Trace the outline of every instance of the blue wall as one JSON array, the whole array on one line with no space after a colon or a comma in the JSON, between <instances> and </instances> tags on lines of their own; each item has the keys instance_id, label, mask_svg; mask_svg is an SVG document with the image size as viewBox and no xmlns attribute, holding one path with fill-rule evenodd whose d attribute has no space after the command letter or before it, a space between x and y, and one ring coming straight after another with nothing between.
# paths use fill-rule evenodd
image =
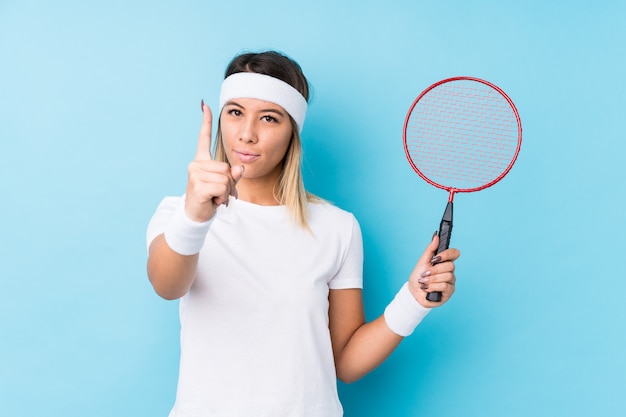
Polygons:
<instances>
[{"instance_id":1,"label":"blue wall","mask_svg":"<svg viewBox=\"0 0 626 417\"><path fill-rule=\"evenodd\" d=\"M504 89L520 109L525 139L518 162L504 182L480 193L456 196L454 244L463 254L457 265L458 287L454 300L436 312L378 369L354 385L339 385L347 416L622 416L626 414L626 316L622 203L625 175L624 111L626 62L626 2L472 1L286 1L84 1L2 0L0 7L0 369L0 407L6 416L166 416L175 394L178 352L177 303L160 300L152 291L145 274L145 226L162 196L183 193L188 162L193 157L200 120L200 98L214 106L226 62L238 51L274 48L288 53L301 63L313 86L314 95L304 132L307 188L358 215L365 237L365 295L367 318L377 317L400 286L439 222L447 195L418 179L404 158L401 133L405 112L418 93L433 82L449 76L470 75L490 80Z\"/></svg>"}]
</instances>

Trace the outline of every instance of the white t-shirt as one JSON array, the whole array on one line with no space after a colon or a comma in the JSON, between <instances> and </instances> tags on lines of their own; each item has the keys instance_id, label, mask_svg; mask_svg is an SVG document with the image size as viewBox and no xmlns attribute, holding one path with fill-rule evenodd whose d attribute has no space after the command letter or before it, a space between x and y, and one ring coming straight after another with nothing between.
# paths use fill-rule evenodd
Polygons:
<instances>
[{"instance_id":1,"label":"white t-shirt","mask_svg":"<svg viewBox=\"0 0 626 417\"><path fill-rule=\"evenodd\" d=\"M180 301L181 341L181 357L176 402L169 417L252 417L336 417L344 415L337 395L336 376L328 324L328 289L362 288L363 251L360 227L353 215L327 203L308 203L310 231L296 224L286 206L261 206L231 198L229 207L220 206L212 222L200 255L197 275L191 289ZM148 227L147 238L148 244L161 233L182 199L178 197L168 197L161 202Z\"/></svg>"}]
</instances>

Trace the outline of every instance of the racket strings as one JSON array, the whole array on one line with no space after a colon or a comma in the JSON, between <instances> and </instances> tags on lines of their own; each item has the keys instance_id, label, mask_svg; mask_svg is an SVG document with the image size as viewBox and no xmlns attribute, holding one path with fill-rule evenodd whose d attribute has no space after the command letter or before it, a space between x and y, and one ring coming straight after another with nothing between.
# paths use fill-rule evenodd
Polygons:
<instances>
[{"instance_id":1,"label":"racket strings","mask_svg":"<svg viewBox=\"0 0 626 417\"><path fill-rule=\"evenodd\" d=\"M410 114L406 131L406 140L407 150L413 163L424 176L439 185L457 189L473 189L495 181L504 173L515 156L518 143L518 127L516 114L508 101L497 91L488 85L468 80L459 80L439 85L427 92L417 103Z\"/></svg>"}]
</instances>

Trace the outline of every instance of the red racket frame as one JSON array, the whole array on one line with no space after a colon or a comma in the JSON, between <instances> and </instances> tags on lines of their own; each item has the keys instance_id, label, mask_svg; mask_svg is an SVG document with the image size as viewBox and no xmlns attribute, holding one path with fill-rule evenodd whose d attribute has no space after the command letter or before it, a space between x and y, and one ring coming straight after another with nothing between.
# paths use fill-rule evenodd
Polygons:
<instances>
[{"instance_id":1,"label":"red racket frame","mask_svg":"<svg viewBox=\"0 0 626 417\"><path fill-rule=\"evenodd\" d=\"M506 176L514 164L521 148L522 136L522 129L521 120L516 107L513 102L503 90L494 84L479 78L462 76L444 79L435 83L423 91L414 101L408 111L405 120L403 128L403 140L405 152L407 159L414 170L420 177L428 183L438 188L443 189L449 192L448 202L452 202L454 198L454 193L471 192L475 192L490 187L498 182L505 176ZM436 183L423 174L413 161L407 145L407 139L406 135L410 117L417 103L430 91L440 85L446 83L461 80L466 80L479 82L492 88L502 95L507 101L511 107L517 120L518 130L518 141L516 149L511 161L505 170L495 179L481 186L467 189L457 188L446 186Z\"/></svg>"}]
</instances>

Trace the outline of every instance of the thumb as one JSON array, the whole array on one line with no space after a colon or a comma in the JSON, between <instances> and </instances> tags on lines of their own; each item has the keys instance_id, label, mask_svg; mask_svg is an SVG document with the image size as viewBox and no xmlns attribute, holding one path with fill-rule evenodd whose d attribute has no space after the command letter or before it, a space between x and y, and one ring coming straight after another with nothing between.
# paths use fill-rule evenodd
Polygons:
<instances>
[{"instance_id":1,"label":"thumb","mask_svg":"<svg viewBox=\"0 0 626 417\"><path fill-rule=\"evenodd\" d=\"M235 166L231 168L231 175L236 185L243 176L244 170L245 170L245 166L241 165L239 166Z\"/></svg>"},{"instance_id":2,"label":"thumb","mask_svg":"<svg viewBox=\"0 0 626 417\"><path fill-rule=\"evenodd\" d=\"M235 196L233 197L238 198L238 193L236 187L236 186L239 181L243 176L243 174L245 169L246 168L242 165L239 166L231 167L231 176L234 182L233 186L232 186L230 195Z\"/></svg>"},{"instance_id":3,"label":"thumb","mask_svg":"<svg viewBox=\"0 0 626 417\"><path fill-rule=\"evenodd\" d=\"M430 243L428 244L419 260L417 264L420 266L428 266L430 267L433 256L435 255L439 244L439 237L437 232L435 232Z\"/></svg>"}]
</instances>

